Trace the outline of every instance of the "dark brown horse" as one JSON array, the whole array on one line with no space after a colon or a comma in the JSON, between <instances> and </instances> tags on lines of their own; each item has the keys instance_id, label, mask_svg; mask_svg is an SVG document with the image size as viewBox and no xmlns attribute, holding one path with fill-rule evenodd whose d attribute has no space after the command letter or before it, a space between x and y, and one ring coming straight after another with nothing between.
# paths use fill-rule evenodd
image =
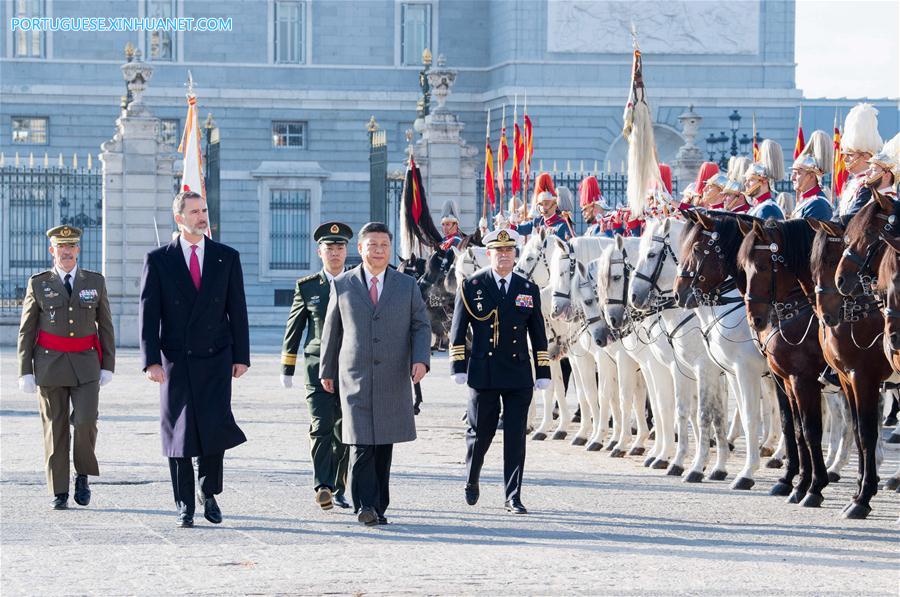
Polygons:
<instances>
[{"instance_id":1,"label":"dark brown horse","mask_svg":"<svg viewBox=\"0 0 900 597\"><path fill-rule=\"evenodd\" d=\"M679 306L691 308L701 305L724 305L731 304L732 299L725 297L736 287L743 296L746 290L746 275L737 265L737 256L744 233L740 226L741 222L748 228L756 219L749 216L720 212L704 212L689 210L684 213L690 223L683 233L680 259L681 267L674 288ZM775 383L786 452L785 473L770 490L770 495L787 496L792 493L794 477L799 473L800 463L793 413L788 396L782 383ZM731 308L738 309L743 308L743 300L737 299ZM779 463L771 461L767 466L778 467Z\"/></svg>"},{"instance_id":2,"label":"dark brown horse","mask_svg":"<svg viewBox=\"0 0 900 597\"><path fill-rule=\"evenodd\" d=\"M807 507L819 507L823 501L822 491L829 481L822 451L822 385L817 377L826 365L818 337L819 323L813 307L814 286L810 269L810 257L814 232L804 220L779 221L769 220L764 224L758 220L746 232L736 259L747 276L746 308L749 324L759 333L761 349L767 358L771 369L781 381L790 400L800 461L800 480L787 501Z\"/></svg>"},{"instance_id":3,"label":"dark brown horse","mask_svg":"<svg viewBox=\"0 0 900 597\"><path fill-rule=\"evenodd\" d=\"M811 254L812 279L815 285L816 311L823 325L819 328L819 340L826 361L838 374L842 388L850 406L859 458L856 494L843 512L844 518L863 519L871 512L870 501L878 489L876 450L880 426L880 386L891 374L891 366L884 356L881 339L886 324L876 297L864 294L851 297L840 295L834 283L836 269L844 251L844 228L840 223L807 220L816 233Z\"/></svg>"},{"instance_id":4,"label":"dark brown horse","mask_svg":"<svg viewBox=\"0 0 900 597\"><path fill-rule=\"evenodd\" d=\"M877 280L877 270L887 244L882 238L896 236L900 223L894 211L894 202L889 198L874 191L871 199L852 219L845 230L846 247L835 273L835 285L842 295L851 296L861 294L872 294L874 285Z\"/></svg>"}]
</instances>

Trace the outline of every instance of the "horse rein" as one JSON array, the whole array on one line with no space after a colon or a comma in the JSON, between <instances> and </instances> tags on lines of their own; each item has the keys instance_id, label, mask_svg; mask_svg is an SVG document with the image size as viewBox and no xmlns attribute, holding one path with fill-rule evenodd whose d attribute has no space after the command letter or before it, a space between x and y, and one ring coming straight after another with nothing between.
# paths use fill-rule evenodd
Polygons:
<instances>
[{"instance_id":1,"label":"horse rein","mask_svg":"<svg viewBox=\"0 0 900 597\"><path fill-rule=\"evenodd\" d=\"M868 296L872 296L875 294L874 287L878 277L876 272L872 270L872 261L875 255L885 241L883 235L894 231L894 225L896 221L896 216L878 213L874 216L879 219L885 220L885 224L877 234L877 238L867 246L865 258L859 255L848 246L845 249L842 256L849 261L857 265L859 269L857 273L858 283L862 288L863 295Z\"/></svg>"},{"instance_id":2,"label":"horse rein","mask_svg":"<svg viewBox=\"0 0 900 597\"><path fill-rule=\"evenodd\" d=\"M704 230L699 231L704 235L709 237L702 255L699 260L694 271L687 271L679 266L677 276L691 280L688 287L698 304L702 306L719 306L736 303L743 303L743 299L739 297L724 297L722 296L738 288L736 282L732 276L728 276L708 293L704 293L696 284L697 280L701 282L705 281L705 276L698 273L703 271L703 265L711 250L715 253L719 260L725 260L718 242L719 232ZM691 252L698 252L700 244L696 242Z\"/></svg>"},{"instance_id":3,"label":"horse rein","mask_svg":"<svg viewBox=\"0 0 900 597\"><path fill-rule=\"evenodd\" d=\"M667 257L671 256L677 268L679 264L677 257L671 247L668 234L664 237L655 235L651 237L651 242L658 242L662 245L662 249L657 255L657 259L652 273L649 277L644 274L635 268L632 274L633 277L646 281L651 285L651 298L654 300L652 310L659 311L676 307L677 303L674 294L674 289L662 290L658 284Z\"/></svg>"}]
</instances>

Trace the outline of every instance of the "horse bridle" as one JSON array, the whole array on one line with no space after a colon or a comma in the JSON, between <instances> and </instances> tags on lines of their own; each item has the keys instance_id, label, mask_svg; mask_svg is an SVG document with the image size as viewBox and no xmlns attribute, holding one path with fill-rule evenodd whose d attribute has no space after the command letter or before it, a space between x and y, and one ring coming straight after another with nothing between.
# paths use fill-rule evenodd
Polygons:
<instances>
[{"instance_id":1,"label":"horse bridle","mask_svg":"<svg viewBox=\"0 0 900 597\"><path fill-rule=\"evenodd\" d=\"M868 317L869 313L878 308L879 300L870 300L872 296L864 294L862 297L858 296L843 296L840 313L840 320L844 322L856 322L863 318ZM823 295L841 295L836 286L821 286L816 284L814 291L816 297ZM832 243L844 243L844 236L838 236L828 235L826 241ZM866 303L859 303L862 298L866 299ZM899 317L900 312L895 312ZM887 308L885 308L885 316L886 314Z\"/></svg>"},{"instance_id":2,"label":"horse bridle","mask_svg":"<svg viewBox=\"0 0 900 597\"><path fill-rule=\"evenodd\" d=\"M744 301L748 304L757 303L773 306L776 318L780 322L789 321L807 309L812 309L812 303L799 285L787 294L787 298L794 296L799 292L799 298L793 302L777 301L777 275L779 271L779 264L783 264L787 272L787 266L784 256L779 253L780 248L776 242L765 245L753 245L753 251L767 251L771 253L772 269L770 277L770 297L758 297L751 294L748 286Z\"/></svg>"},{"instance_id":3,"label":"horse bridle","mask_svg":"<svg viewBox=\"0 0 900 597\"><path fill-rule=\"evenodd\" d=\"M567 269L569 277L569 284L567 288L571 287L571 281L573 277L577 263L571 254L574 249L570 243L566 243L567 248L568 250L558 259L567 261L569 264ZM570 291L562 292L554 290L552 294L552 298L560 298L571 299Z\"/></svg>"},{"instance_id":4,"label":"horse bridle","mask_svg":"<svg viewBox=\"0 0 900 597\"><path fill-rule=\"evenodd\" d=\"M541 250L539 251L540 261L536 259L534 264L530 270L526 273L525 270L518 266L518 263L513 270L526 278L526 279L531 280L534 272L541 263L543 263L549 272L550 270L550 264L547 258L546 253L547 248L546 243L548 239L556 237L547 236L541 244Z\"/></svg>"},{"instance_id":5,"label":"horse bridle","mask_svg":"<svg viewBox=\"0 0 900 597\"><path fill-rule=\"evenodd\" d=\"M874 293L874 286L878 279L877 272L872 271L872 261L884 241L883 234L893 232L897 216L878 213L874 217L885 220L885 224L877 234L877 238L870 243L867 248L865 257L860 256L849 246L849 242L842 255L845 258L858 266L857 278L865 296L872 296Z\"/></svg>"},{"instance_id":6,"label":"horse bridle","mask_svg":"<svg viewBox=\"0 0 900 597\"><path fill-rule=\"evenodd\" d=\"M671 256L677 268L679 264L677 257L671 247L668 235L664 237L653 235L650 241L661 243L663 248L657 255L657 259L653 271L649 277L645 275L637 269L634 270L632 275L636 278L646 281L651 285L651 298L656 299L653 306L655 310L663 310L676 306L676 301L674 295L674 289L662 290L658 284L667 256Z\"/></svg>"},{"instance_id":7,"label":"horse bridle","mask_svg":"<svg viewBox=\"0 0 900 597\"><path fill-rule=\"evenodd\" d=\"M728 276L708 293L704 293L701 289L696 286L696 281L704 282L706 277L698 272L703 272L703 264L712 251L720 261L724 261L724 256L718 242L720 236L718 232L701 229L701 234L710 237L696 266L695 271L686 271L679 266L677 273L678 277L690 280L688 287L699 305L708 306L717 306L743 302L740 297L733 297L723 298L724 295L738 288L736 282L732 276ZM691 252L697 252L700 247L700 243L696 243Z\"/></svg>"},{"instance_id":8,"label":"horse bridle","mask_svg":"<svg viewBox=\"0 0 900 597\"><path fill-rule=\"evenodd\" d=\"M606 298L606 304L611 306L622 305L625 311L622 328L623 330L633 324L641 322L648 314L638 310L628 304L628 293L630 285L630 278L635 268L628 261L627 253L624 247L621 249L622 259L612 258L609 260L610 266L621 264L623 268L622 276L623 280L622 299ZM610 324L610 329L616 329ZM610 276L612 274L610 269Z\"/></svg>"}]
</instances>

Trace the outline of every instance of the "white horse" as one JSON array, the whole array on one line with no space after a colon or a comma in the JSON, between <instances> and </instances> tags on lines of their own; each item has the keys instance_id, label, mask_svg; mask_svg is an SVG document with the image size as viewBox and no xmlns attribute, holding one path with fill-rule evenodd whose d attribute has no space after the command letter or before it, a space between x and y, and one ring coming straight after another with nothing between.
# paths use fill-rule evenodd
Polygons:
<instances>
[{"instance_id":1,"label":"white horse","mask_svg":"<svg viewBox=\"0 0 900 597\"><path fill-rule=\"evenodd\" d=\"M675 424L674 379L667 365L674 359L674 352L653 317L638 319L628 308L628 282L639 251L640 238L625 238L617 235L615 245L606 248L600 259L597 278L598 294L602 299L607 320L611 327L623 331L622 347L639 363L647 384L654 418L655 442L644 464L656 469L667 469L675 451Z\"/></svg>"},{"instance_id":2,"label":"white horse","mask_svg":"<svg viewBox=\"0 0 900 597\"><path fill-rule=\"evenodd\" d=\"M702 337L700 323L694 312L680 308L675 303L673 291L677 265L677 256L672 248L672 235L679 239L681 230L678 222L669 219L660 221L650 220L641 238L639 253L631 280L630 302L635 308L646 311L657 311L663 332L675 354L669 365L675 388L676 425L678 437L677 451L668 471L669 475L680 476L684 473L684 463L688 449L688 423L692 421L698 452L703 445L707 454L711 433L713 429L721 467L729 452L726 435L727 407L727 392L721 392L720 369L710 358Z\"/></svg>"},{"instance_id":3,"label":"white horse","mask_svg":"<svg viewBox=\"0 0 900 597\"><path fill-rule=\"evenodd\" d=\"M490 261L486 253L487 249L482 247L471 246L462 251L453 246L452 249L455 255L454 262L454 275L457 281L457 288L462 287L462 282L477 271L489 265Z\"/></svg>"},{"instance_id":4,"label":"white horse","mask_svg":"<svg viewBox=\"0 0 900 597\"><path fill-rule=\"evenodd\" d=\"M556 328L560 329L557 343L568 358L572 369L572 379L582 415L579 430L571 442L575 445L583 445L587 443L596 408L597 394L596 370L592 353L580 344L578 331L575 323L555 322L548 327L552 334ZM542 230L537 234L532 235L526 243L517 262L516 272L524 276L542 288L548 288L553 278L559 275L556 266L559 256L568 252L568 245L557 237ZM559 406L559 424L552 438L559 439L566 437L565 429L569 419L568 408L564 392L555 391L555 395ZM550 300L545 306L542 302L545 319L549 318ZM537 440L543 439L547 436L536 432L532 437ZM545 412L549 405L550 398L545 390ZM554 377L554 386L558 385Z\"/></svg>"}]
</instances>

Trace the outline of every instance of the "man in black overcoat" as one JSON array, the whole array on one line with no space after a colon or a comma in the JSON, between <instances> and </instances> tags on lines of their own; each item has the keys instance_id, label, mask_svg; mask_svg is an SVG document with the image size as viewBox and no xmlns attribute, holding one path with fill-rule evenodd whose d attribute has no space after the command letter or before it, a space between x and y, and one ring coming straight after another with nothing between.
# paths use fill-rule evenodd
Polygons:
<instances>
[{"instance_id":1,"label":"man in black overcoat","mask_svg":"<svg viewBox=\"0 0 900 597\"><path fill-rule=\"evenodd\" d=\"M181 233L171 243L146 254L142 279L139 320L143 371L149 379L160 384L161 436L164 455L168 457L175 501L178 509L177 526L193 527L195 485L191 458L197 458L199 489L196 500L204 506L204 517L215 525L223 519L214 495L222 493L224 451L247 441L231 412L231 380L242 376L249 367L249 328L240 257L238 251L207 238L208 218L206 201L197 193L185 191L175 197L172 210Z\"/></svg>"}]
</instances>

